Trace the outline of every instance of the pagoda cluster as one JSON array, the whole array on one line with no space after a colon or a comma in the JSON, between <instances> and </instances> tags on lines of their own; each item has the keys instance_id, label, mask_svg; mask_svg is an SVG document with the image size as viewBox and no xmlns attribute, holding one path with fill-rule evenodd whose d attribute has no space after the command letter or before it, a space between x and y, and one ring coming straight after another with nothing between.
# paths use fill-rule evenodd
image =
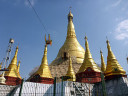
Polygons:
<instances>
[{"instance_id":1,"label":"pagoda cluster","mask_svg":"<svg viewBox=\"0 0 128 96\"><path fill-rule=\"evenodd\" d=\"M64 44L60 49L56 59L50 64L51 68L55 66L56 67L58 67L59 63L64 67L62 67L60 68L65 68L67 69L66 73L64 70L63 72L65 73L57 73L62 75L60 76L62 77L58 77L66 81L82 82L87 83L94 83L101 82L101 74L104 74L105 78L105 80L109 80L115 78L122 77L126 77L126 73L119 63L118 62L115 56L112 51L108 40L106 41L107 45L108 53L107 60L107 64L106 66L104 60L103 56L102 51L100 51L101 57L101 67L98 66L95 62L90 51L87 37L85 35L85 46L86 50L81 46L77 40L74 27L73 20L73 16L71 12L71 10L68 15L68 20L67 35L66 40ZM47 46L48 44L52 44L52 40L50 40L50 35L48 40L47 41L45 37L46 44L45 45L43 57L40 65L37 71L28 78L28 81L33 82L49 84L53 84L54 82L54 77L57 77L52 75L56 73L56 70L53 69L50 70L48 63L47 56ZM14 56L12 60L7 69L9 70L7 71L5 71L2 75L1 73L0 82L4 82L2 83L3 85L5 80L5 84L10 85L16 85L20 84L22 79L19 72L20 64L20 60L17 66L17 61L18 47L16 47L15 55ZM81 65L78 69L78 67L74 67L73 69L72 58L73 56L76 57L76 61L79 62L75 65ZM63 58L69 61L68 63L68 67L65 67L67 65L62 65L60 62ZM75 68L79 71L76 72L75 73L74 68ZM53 74L50 73L52 73L53 71Z\"/></svg>"},{"instance_id":2,"label":"pagoda cluster","mask_svg":"<svg viewBox=\"0 0 128 96\"><path fill-rule=\"evenodd\" d=\"M0 84L13 85L17 85L21 84L21 81L22 79L19 72L20 66L20 60L17 65L17 59L18 49L18 45L16 48L15 54L12 60L11 61L11 62L8 67L7 70L4 71L1 75L0 80ZM0 69L1 71L2 65L2 64L1 62ZM6 69L6 68L7 67L3 68Z\"/></svg>"}]
</instances>

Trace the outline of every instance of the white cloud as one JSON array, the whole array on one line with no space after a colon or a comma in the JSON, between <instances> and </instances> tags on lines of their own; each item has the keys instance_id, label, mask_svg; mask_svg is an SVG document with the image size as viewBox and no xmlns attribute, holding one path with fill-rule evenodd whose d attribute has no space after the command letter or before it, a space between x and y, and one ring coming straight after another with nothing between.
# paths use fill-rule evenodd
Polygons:
<instances>
[{"instance_id":1,"label":"white cloud","mask_svg":"<svg viewBox=\"0 0 128 96\"><path fill-rule=\"evenodd\" d=\"M118 40L123 40L128 38L128 19L121 21L117 26L117 28L115 30L115 38Z\"/></svg>"},{"instance_id":2,"label":"white cloud","mask_svg":"<svg viewBox=\"0 0 128 96\"><path fill-rule=\"evenodd\" d=\"M112 4L112 7L115 7L119 5L120 4L122 0L117 0L116 2Z\"/></svg>"}]
</instances>

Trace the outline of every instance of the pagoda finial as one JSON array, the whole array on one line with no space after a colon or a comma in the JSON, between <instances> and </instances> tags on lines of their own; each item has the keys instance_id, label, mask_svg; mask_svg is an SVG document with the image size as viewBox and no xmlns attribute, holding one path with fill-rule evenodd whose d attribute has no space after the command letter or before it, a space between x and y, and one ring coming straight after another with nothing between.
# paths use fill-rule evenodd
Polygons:
<instances>
[{"instance_id":1,"label":"pagoda finial","mask_svg":"<svg viewBox=\"0 0 128 96\"><path fill-rule=\"evenodd\" d=\"M93 68L91 69L97 72L101 72L100 69L94 61L91 54L89 47L88 40L87 41L87 36L85 36L85 46L86 48L84 60L78 72L79 73L84 72L88 67Z\"/></svg>"},{"instance_id":2,"label":"pagoda finial","mask_svg":"<svg viewBox=\"0 0 128 96\"><path fill-rule=\"evenodd\" d=\"M75 30L73 22L73 14L71 13L71 9L68 15L68 21L67 34L67 38L76 37Z\"/></svg>"},{"instance_id":3,"label":"pagoda finial","mask_svg":"<svg viewBox=\"0 0 128 96\"><path fill-rule=\"evenodd\" d=\"M107 43L108 54L107 59L107 64L106 71L105 72L106 76L115 75L125 75L126 73L122 67L121 67L116 58L111 49L111 47L108 40L106 41Z\"/></svg>"},{"instance_id":4,"label":"pagoda finial","mask_svg":"<svg viewBox=\"0 0 128 96\"><path fill-rule=\"evenodd\" d=\"M72 61L70 56L69 58L69 65L68 70L66 76L67 76L71 78L67 80L69 81L75 81L76 79L75 73L72 67Z\"/></svg>"},{"instance_id":5,"label":"pagoda finial","mask_svg":"<svg viewBox=\"0 0 128 96\"><path fill-rule=\"evenodd\" d=\"M48 65L47 56L47 43L45 46L44 53L41 64L39 68L35 74L37 75L37 74L41 76L39 77L52 78L52 76Z\"/></svg>"},{"instance_id":6,"label":"pagoda finial","mask_svg":"<svg viewBox=\"0 0 128 96\"><path fill-rule=\"evenodd\" d=\"M86 51L85 55L86 57L84 58L92 58L91 52L90 51L88 42L87 37L86 35L85 37L85 43Z\"/></svg>"},{"instance_id":7,"label":"pagoda finial","mask_svg":"<svg viewBox=\"0 0 128 96\"><path fill-rule=\"evenodd\" d=\"M106 67L103 56L102 51L100 49L101 59L101 71L104 73L106 71Z\"/></svg>"},{"instance_id":8,"label":"pagoda finial","mask_svg":"<svg viewBox=\"0 0 128 96\"><path fill-rule=\"evenodd\" d=\"M11 62L11 64L17 64L17 59L18 49L19 49L17 45L16 49L15 54Z\"/></svg>"},{"instance_id":9,"label":"pagoda finial","mask_svg":"<svg viewBox=\"0 0 128 96\"><path fill-rule=\"evenodd\" d=\"M50 45L48 44L52 45L52 41L50 37L50 34L48 34L48 40L46 40L46 33L45 36L45 41L46 45Z\"/></svg>"}]
</instances>

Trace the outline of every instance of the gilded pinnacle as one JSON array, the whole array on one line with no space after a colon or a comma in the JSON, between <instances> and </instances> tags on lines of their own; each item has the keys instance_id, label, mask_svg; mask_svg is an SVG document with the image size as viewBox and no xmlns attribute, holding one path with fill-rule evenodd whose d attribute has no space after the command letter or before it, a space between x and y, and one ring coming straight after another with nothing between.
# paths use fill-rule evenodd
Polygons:
<instances>
[{"instance_id":1,"label":"gilded pinnacle","mask_svg":"<svg viewBox=\"0 0 128 96\"><path fill-rule=\"evenodd\" d=\"M79 73L86 71L86 70L88 67L93 68L91 69L97 72L101 72L100 69L94 61L91 54L89 47L88 40L87 42L87 37L85 35L85 45L86 49L85 54L84 61L81 66L78 72Z\"/></svg>"},{"instance_id":2,"label":"gilded pinnacle","mask_svg":"<svg viewBox=\"0 0 128 96\"><path fill-rule=\"evenodd\" d=\"M116 58L111 49L111 47L108 40L107 41L108 54L107 59L107 65L105 73L106 76L115 75L125 75L126 73L119 63L118 62Z\"/></svg>"},{"instance_id":3,"label":"gilded pinnacle","mask_svg":"<svg viewBox=\"0 0 128 96\"><path fill-rule=\"evenodd\" d=\"M106 67L103 56L102 51L100 49L101 59L101 71L104 73L106 71Z\"/></svg>"},{"instance_id":4,"label":"gilded pinnacle","mask_svg":"<svg viewBox=\"0 0 128 96\"><path fill-rule=\"evenodd\" d=\"M35 74L36 75L37 74L41 76L39 77L52 78L52 76L48 65L47 56L47 45L45 45L44 53L41 64L39 68Z\"/></svg>"},{"instance_id":5,"label":"gilded pinnacle","mask_svg":"<svg viewBox=\"0 0 128 96\"><path fill-rule=\"evenodd\" d=\"M18 71L17 64L17 59L18 49L18 45L16 48L15 54L12 60L11 61L11 62L8 67L7 69L10 70L5 72L5 76L14 77L19 78L18 75L17 69Z\"/></svg>"},{"instance_id":6,"label":"gilded pinnacle","mask_svg":"<svg viewBox=\"0 0 128 96\"><path fill-rule=\"evenodd\" d=\"M66 76L68 76L72 79L68 79L68 81L75 81L76 80L75 73L72 67L72 61L70 56L69 58L69 65L68 70Z\"/></svg>"}]
</instances>

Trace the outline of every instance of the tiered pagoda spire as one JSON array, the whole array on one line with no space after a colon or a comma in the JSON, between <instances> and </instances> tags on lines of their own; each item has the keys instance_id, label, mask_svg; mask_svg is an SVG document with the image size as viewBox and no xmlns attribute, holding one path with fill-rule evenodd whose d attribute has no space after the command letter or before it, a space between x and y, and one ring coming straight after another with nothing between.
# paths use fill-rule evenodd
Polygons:
<instances>
[{"instance_id":1,"label":"tiered pagoda spire","mask_svg":"<svg viewBox=\"0 0 128 96\"><path fill-rule=\"evenodd\" d=\"M19 61L17 66L17 70L18 78L22 78L21 77L19 72L20 66L21 61Z\"/></svg>"},{"instance_id":2,"label":"tiered pagoda spire","mask_svg":"<svg viewBox=\"0 0 128 96\"><path fill-rule=\"evenodd\" d=\"M31 77L30 81L33 82L43 83L48 84L52 84L54 80L52 77L48 64L47 55L47 43L45 46L44 53L41 64L38 70L36 70L38 71L34 73L33 77Z\"/></svg>"},{"instance_id":3,"label":"tiered pagoda spire","mask_svg":"<svg viewBox=\"0 0 128 96\"><path fill-rule=\"evenodd\" d=\"M93 59L90 51L89 46L86 35L85 38L85 46L86 48L84 60L79 70L76 75L76 80L77 82L92 83L96 83L101 81L101 79L100 76L101 78L100 73L101 71L97 64L95 63Z\"/></svg>"},{"instance_id":4,"label":"tiered pagoda spire","mask_svg":"<svg viewBox=\"0 0 128 96\"><path fill-rule=\"evenodd\" d=\"M82 65L79 70L78 73L84 72L87 68L90 68L96 72L101 72L100 69L94 61L91 54L89 47L88 40L87 42L87 38L85 35L85 45L86 49L84 61L83 61Z\"/></svg>"},{"instance_id":5,"label":"tiered pagoda spire","mask_svg":"<svg viewBox=\"0 0 128 96\"><path fill-rule=\"evenodd\" d=\"M115 76L122 75L126 75L126 72L124 70L118 62L115 56L112 51L108 40L106 41L107 45L108 52L107 61L107 65L105 73L106 78L108 76L112 77L110 76L114 76L117 75Z\"/></svg>"},{"instance_id":6,"label":"tiered pagoda spire","mask_svg":"<svg viewBox=\"0 0 128 96\"><path fill-rule=\"evenodd\" d=\"M18 77L17 70L17 59L18 49L18 45L16 48L15 54L11 62L8 67L8 70L10 70L5 72L5 76L17 77L16 78Z\"/></svg>"},{"instance_id":7,"label":"tiered pagoda spire","mask_svg":"<svg viewBox=\"0 0 128 96\"><path fill-rule=\"evenodd\" d=\"M45 45L44 55L43 56L41 64L37 72L35 73L38 74L40 75L40 77L51 78L52 78L52 76L48 65L47 56L47 45Z\"/></svg>"},{"instance_id":8,"label":"tiered pagoda spire","mask_svg":"<svg viewBox=\"0 0 128 96\"><path fill-rule=\"evenodd\" d=\"M10 71L5 71L6 84L9 85L17 85L21 83L21 79L22 79L20 76L20 75L17 70L18 70L17 67L17 59L18 49L18 45L16 48L15 54L12 60L11 61L11 62L8 67L7 69Z\"/></svg>"},{"instance_id":9,"label":"tiered pagoda spire","mask_svg":"<svg viewBox=\"0 0 128 96\"><path fill-rule=\"evenodd\" d=\"M69 79L67 80L69 81L75 81L76 79L75 73L72 67L72 61L70 56L69 59L69 65L68 70L66 76L71 78Z\"/></svg>"},{"instance_id":10,"label":"tiered pagoda spire","mask_svg":"<svg viewBox=\"0 0 128 96\"><path fill-rule=\"evenodd\" d=\"M74 56L72 57L76 57L77 64L78 63L82 63L84 59L84 53L85 53L84 49L79 43L76 37L75 30L73 22L73 14L71 13L71 9L68 15L68 19L67 34L66 39L63 45L60 49L58 54L56 58L51 64L52 65L56 65L60 62L57 61L61 61L57 59L62 58L69 58L69 53L71 57Z\"/></svg>"},{"instance_id":11,"label":"tiered pagoda spire","mask_svg":"<svg viewBox=\"0 0 128 96\"><path fill-rule=\"evenodd\" d=\"M101 59L101 71L104 73L106 71L106 67L103 56L102 51L100 49Z\"/></svg>"}]
</instances>

